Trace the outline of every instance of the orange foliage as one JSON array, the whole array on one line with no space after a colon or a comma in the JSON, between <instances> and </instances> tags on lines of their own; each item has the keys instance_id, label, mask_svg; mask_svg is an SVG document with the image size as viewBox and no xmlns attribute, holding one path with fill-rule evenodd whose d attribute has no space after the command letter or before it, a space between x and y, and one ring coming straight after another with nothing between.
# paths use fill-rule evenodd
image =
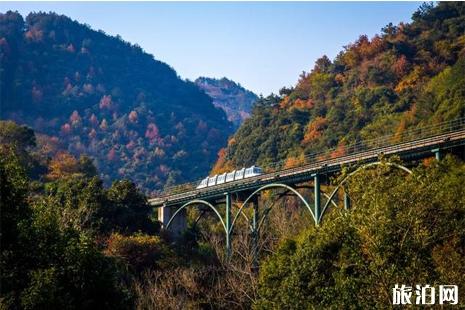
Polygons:
<instances>
[{"instance_id":1,"label":"orange foliage","mask_svg":"<svg viewBox=\"0 0 465 310\"><path fill-rule=\"evenodd\" d=\"M303 144L307 144L311 142L321 136L322 132L326 127L327 126L327 122L326 118L322 117L316 117L307 127L307 129L305 133L304 138L302 142Z\"/></svg>"},{"instance_id":2,"label":"orange foliage","mask_svg":"<svg viewBox=\"0 0 465 310\"><path fill-rule=\"evenodd\" d=\"M43 35L43 31L38 29L34 27L32 27L25 33L25 37L30 40L33 41L37 42L42 41Z\"/></svg>"},{"instance_id":3,"label":"orange foliage","mask_svg":"<svg viewBox=\"0 0 465 310\"><path fill-rule=\"evenodd\" d=\"M305 158L303 152L302 154L296 157L294 157L292 156L287 158L283 168L285 169L290 168L301 166L305 164L306 163Z\"/></svg>"},{"instance_id":4,"label":"orange foliage","mask_svg":"<svg viewBox=\"0 0 465 310\"><path fill-rule=\"evenodd\" d=\"M233 169L230 162L227 161L226 157L227 153L226 152L226 148L221 148L219 152L218 153L218 158L213 168L212 169L211 174L223 174L221 173L232 171Z\"/></svg>"},{"instance_id":5,"label":"orange foliage","mask_svg":"<svg viewBox=\"0 0 465 310\"><path fill-rule=\"evenodd\" d=\"M78 160L70 154L66 152L59 152L50 162L48 168L49 172L46 177L47 179L52 181L71 176L78 175L80 174L80 168Z\"/></svg>"},{"instance_id":6,"label":"orange foliage","mask_svg":"<svg viewBox=\"0 0 465 310\"><path fill-rule=\"evenodd\" d=\"M331 152L330 157L331 158L335 158L340 157L346 155L347 152L346 147L344 142L340 142L334 151Z\"/></svg>"},{"instance_id":7,"label":"orange foliage","mask_svg":"<svg viewBox=\"0 0 465 310\"><path fill-rule=\"evenodd\" d=\"M314 105L313 101L311 99L305 100L303 100L299 98L300 99L295 100L294 104L293 105L294 107L302 109L311 109Z\"/></svg>"},{"instance_id":8,"label":"orange foliage","mask_svg":"<svg viewBox=\"0 0 465 310\"><path fill-rule=\"evenodd\" d=\"M108 125L106 119L103 119L100 125L100 127L102 130L106 130L108 127Z\"/></svg>"},{"instance_id":9,"label":"orange foliage","mask_svg":"<svg viewBox=\"0 0 465 310\"><path fill-rule=\"evenodd\" d=\"M129 117L128 117L131 122L133 123L137 122L138 118L138 115L136 111L132 111L129 113Z\"/></svg>"},{"instance_id":10,"label":"orange foliage","mask_svg":"<svg viewBox=\"0 0 465 310\"><path fill-rule=\"evenodd\" d=\"M231 137L228 141L228 146L231 146L235 144L236 143L236 139L233 137Z\"/></svg>"}]
</instances>

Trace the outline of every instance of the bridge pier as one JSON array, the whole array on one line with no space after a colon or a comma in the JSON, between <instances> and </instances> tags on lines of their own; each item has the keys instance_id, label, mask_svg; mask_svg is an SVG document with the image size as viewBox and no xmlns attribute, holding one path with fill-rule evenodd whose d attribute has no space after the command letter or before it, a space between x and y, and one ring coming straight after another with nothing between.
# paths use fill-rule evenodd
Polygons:
<instances>
[{"instance_id":1,"label":"bridge pier","mask_svg":"<svg viewBox=\"0 0 465 310\"><path fill-rule=\"evenodd\" d=\"M252 227L252 255L253 259L252 264L252 272L258 272L259 266L259 227L258 228L260 218L258 200L258 196L255 196L251 203L253 208Z\"/></svg>"},{"instance_id":2,"label":"bridge pier","mask_svg":"<svg viewBox=\"0 0 465 310\"><path fill-rule=\"evenodd\" d=\"M350 203L350 197L348 195L346 191L344 191L344 208L345 210L349 210L350 208L351 201Z\"/></svg>"},{"instance_id":3,"label":"bridge pier","mask_svg":"<svg viewBox=\"0 0 465 310\"><path fill-rule=\"evenodd\" d=\"M231 227L231 194L229 193L225 193L225 214L226 242L226 255L228 259L229 259L232 253L231 234L232 236Z\"/></svg>"},{"instance_id":4,"label":"bridge pier","mask_svg":"<svg viewBox=\"0 0 465 310\"><path fill-rule=\"evenodd\" d=\"M443 153L441 149L437 148L438 149L433 149L432 151L435 155L436 160L438 160L438 161L442 159L443 155L442 157L443 154L441 153Z\"/></svg>"},{"instance_id":5,"label":"bridge pier","mask_svg":"<svg viewBox=\"0 0 465 310\"><path fill-rule=\"evenodd\" d=\"M318 174L315 174L314 177L314 210L315 224L319 226L321 211L321 204L320 185L320 179Z\"/></svg>"},{"instance_id":6,"label":"bridge pier","mask_svg":"<svg viewBox=\"0 0 465 310\"><path fill-rule=\"evenodd\" d=\"M183 231L185 231L187 227L186 209L182 209L178 214L173 220L167 230L171 233L176 237L180 237ZM177 210L177 207L168 207L164 205L164 206L158 208L158 221L162 222L162 227L166 229L167 225L169 221Z\"/></svg>"}]
</instances>

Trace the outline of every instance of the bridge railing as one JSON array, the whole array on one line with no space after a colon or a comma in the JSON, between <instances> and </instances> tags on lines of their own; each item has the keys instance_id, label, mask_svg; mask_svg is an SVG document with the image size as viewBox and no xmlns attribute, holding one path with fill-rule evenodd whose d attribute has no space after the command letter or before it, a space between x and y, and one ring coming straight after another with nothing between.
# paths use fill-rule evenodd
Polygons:
<instances>
[{"instance_id":1,"label":"bridge railing","mask_svg":"<svg viewBox=\"0 0 465 310\"><path fill-rule=\"evenodd\" d=\"M465 129L465 117L453 120L447 121L436 124L410 129L404 131L389 135L382 136L374 139L360 140L346 146L341 146L333 148L320 152L309 154L298 160L294 165L289 165L288 161L279 161L268 164L264 171L266 173L271 173L283 169L294 168L311 163L316 163L330 159L334 159L340 157L392 146L402 143L412 142L417 140L424 139L438 135L449 133ZM167 187L157 196L164 196L171 195L195 189L201 180L191 182Z\"/></svg>"}]
</instances>

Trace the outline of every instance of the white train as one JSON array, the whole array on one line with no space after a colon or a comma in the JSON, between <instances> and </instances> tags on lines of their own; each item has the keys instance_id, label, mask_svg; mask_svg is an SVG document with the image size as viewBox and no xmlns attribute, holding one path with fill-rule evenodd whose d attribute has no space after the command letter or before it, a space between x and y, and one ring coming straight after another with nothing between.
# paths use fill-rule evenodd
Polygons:
<instances>
[{"instance_id":1,"label":"white train","mask_svg":"<svg viewBox=\"0 0 465 310\"><path fill-rule=\"evenodd\" d=\"M257 176L262 174L262 169L256 166L252 166L248 168L243 168L239 170L235 170L231 172L218 175L215 175L211 177L207 177L201 181L199 185L195 188L199 189L207 187L226 183L246 178Z\"/></svg>"}]
</instances>

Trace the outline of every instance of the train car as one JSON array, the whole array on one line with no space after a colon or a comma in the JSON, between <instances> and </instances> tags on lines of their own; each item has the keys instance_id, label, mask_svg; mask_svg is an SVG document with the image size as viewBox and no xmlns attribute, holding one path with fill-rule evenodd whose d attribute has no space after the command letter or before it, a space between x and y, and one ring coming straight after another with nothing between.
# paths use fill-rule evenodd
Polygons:
<instances>
[{"instance_id":1,"label":"train car","mask_svg":"<svg viewBox=\"0 0 465 310\"><path fill-rule=\"evenodd\" d=\"M252 166L248 168L244 168L227 173L224 173L219 175L215 175L211 177L207 177L202 180L196 188L199 189L213 186L239 180L256 176L261 175L263 172L261 168L256 166Z\"/></svg>"},{"instance_id":2,"label":"train car","mask_svg":"<svg viewBox=\"0 0 465 310\"><path fill-rule=\"evenodd\" d=\"M204 188L208 186L208 180L209 178L207 177L203 179L202 180L196 188L199 189Z\"/></svg>"},{"instance_id":3,"label":"train car","mask_svg":"<svg viewBox=\"0 0 465 310\"><path fill-rule=\"evenodd\" d=\"M208 186L212 186L216 185L217 175L214 175L216 176L210 177L208 179Z\"/></svg>"},{"instance_id":4,"label":"train car","mask_svg":"<svg viewBox=\"0 0 465 310\"><path fill-rule=\"evenodd\" d=\"M218 175L216 183L218 186L218 184L222 184L226 182L226 173L222 173L224 174Z\"/></svg>"},{"instance_id":5,"label":"train car","mask_svg":"<svg viewBox=\"0 0 465 310\"><path fill-rule=\"evenodd\" d=\"M226 174L226 180L224 181L229 182L234 181L235 173L236 171L235 170Z\"/></svg>"},{"instance_id":6,"label":"train car","mask_svg":"<svg viewBox=\"0 0 465 310\"><path fill-rule=\"evenodd\" d=\"M244 178L245 168L241 168L243 169L237 170L236 169L235 176L234 180L239 180Z\"/></svg>"},{"instance_id":7,"label":"train car","mask_svg":"<svg viewBox=\"0 0 465 310\"><path fill-rule=\"evenodd\" d=\"M245 169L245 173L244 178L247 178L257 176L262 174L262 169L260 167L254 166L248 167L250 168Z\"/></svg>"}]
</instances>

